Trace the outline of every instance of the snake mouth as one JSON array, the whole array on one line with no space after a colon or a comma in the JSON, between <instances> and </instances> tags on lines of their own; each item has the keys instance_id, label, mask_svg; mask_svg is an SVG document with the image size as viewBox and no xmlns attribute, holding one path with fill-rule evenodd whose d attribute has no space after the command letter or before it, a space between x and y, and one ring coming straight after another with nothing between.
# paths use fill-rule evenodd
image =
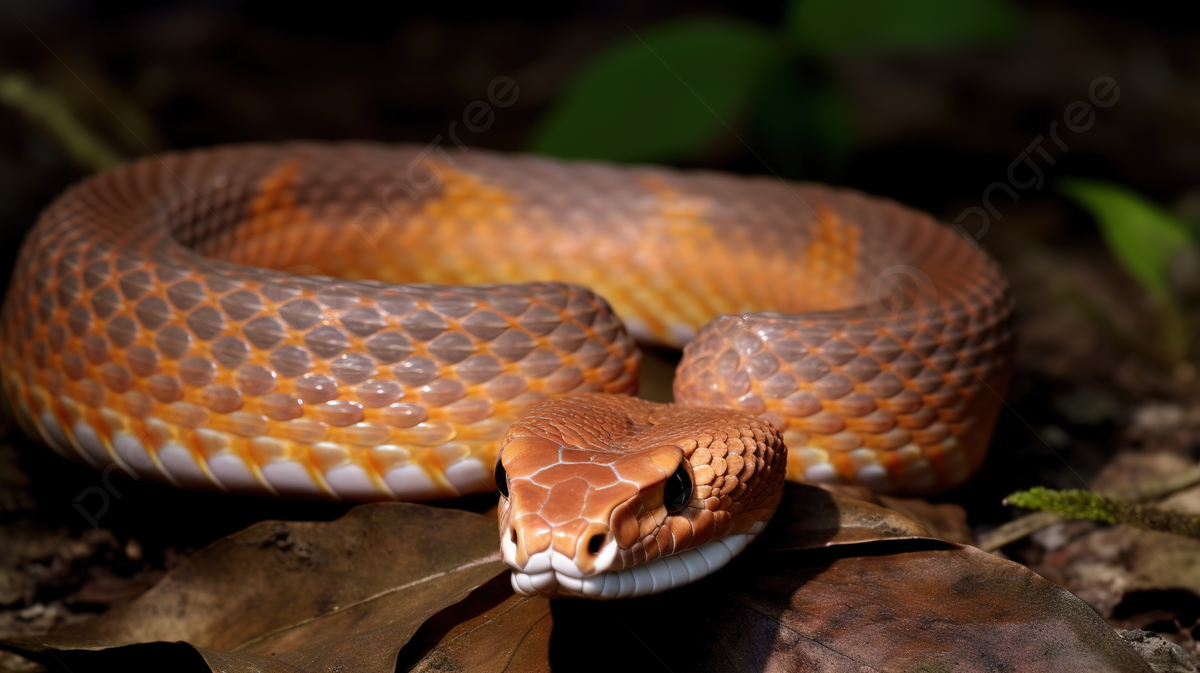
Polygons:
<instances>
[{"instance_id":1,"label":"snake mouth","mask_svg":"<svg viewBox=\"0 0 1200 673\"><path fill-rule=\"evenodd\" d=\"M611 541L600 551L595 568L600 572L583 573L565 556L549 550L533 555L523 568L516 568L506 548L501 552L512 569L511 584L517 593L525 596L562 597L580 597L604 600L638 597L654 594L695 582L719 570L745 549L766 525L760 521L748 533L732 534L697 547L628 568L604 571L617 556L616 541Z\"/></svg>"}]
</instances>

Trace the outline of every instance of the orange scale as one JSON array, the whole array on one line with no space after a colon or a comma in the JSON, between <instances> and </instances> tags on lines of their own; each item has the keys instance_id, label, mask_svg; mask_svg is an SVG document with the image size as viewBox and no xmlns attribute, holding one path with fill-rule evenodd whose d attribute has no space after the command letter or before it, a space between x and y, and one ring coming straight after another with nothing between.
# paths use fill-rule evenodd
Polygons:
<instances>
[{"instance_id":1,"label":"orange scale","mask_svg":"<svg viewBox=\"0 0 1200 673\"><path fill-rule=\"evenodd\" d=\"M835 452L829 455L829 462L840 476L844 479L852 481L857 470L857 466L850 457L848 453Z\"/></svg>"}]
</instances>

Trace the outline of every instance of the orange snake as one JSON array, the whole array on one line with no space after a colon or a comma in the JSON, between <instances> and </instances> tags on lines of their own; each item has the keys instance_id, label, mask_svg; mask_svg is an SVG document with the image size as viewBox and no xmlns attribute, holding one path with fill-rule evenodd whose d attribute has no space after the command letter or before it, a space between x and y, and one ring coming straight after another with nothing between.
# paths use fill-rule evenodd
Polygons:
<instances>
[{"instance_id":1,"label":"orange snake","mask_svg":"<svg viewBox=\"0 0 1200 673\"><path fill-rule=\"evenodd\" d=\"M441 498L501 488L500 538L518 592L613 597L651 593L696 579L721 566L761 530L779 502L784 474L799 481L860 483L881 491L924 494L965 483L981 463L1011 370L1008 284L994 261L927 215L847 190L714 173L572 162L471 150L453 158L406 146L293 144L218 148L142 160L84 181L49 206L25 242L8 291L0 332L4 389L26 431L67 457L189 487L352 500ZM686 347L674 381L674 406L634 400L641 357L633 339Z\"/></svg>"}]
</instances>

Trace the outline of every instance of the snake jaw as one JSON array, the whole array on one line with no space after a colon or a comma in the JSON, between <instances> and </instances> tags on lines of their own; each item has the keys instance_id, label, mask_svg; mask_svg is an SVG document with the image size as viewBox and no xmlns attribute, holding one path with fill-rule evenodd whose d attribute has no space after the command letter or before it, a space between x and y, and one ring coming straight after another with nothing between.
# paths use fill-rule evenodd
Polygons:
<instances>
[{"instance_id":1,"label":"snake jaw","mask_svg":"<svg viewBox=\"0 0 1200 673\"><path fill-rule=\"evenodd\" d=\"M517 593L527 596L592 598L602 600L639 597L659 593L697 581L721 569L743 550L765 528L765 522L757 522L747 533L733 534L678 553L657 558L646 563L623 569L581 573L571 561L551 550L535 554L523 568L517 568L510 560L510 550L502 542L502 556L512 569L511 584ZM601 552L602 557L611 551L612 559L618 558L616 540L609 542Z\"/></svg>"}]
</instances>

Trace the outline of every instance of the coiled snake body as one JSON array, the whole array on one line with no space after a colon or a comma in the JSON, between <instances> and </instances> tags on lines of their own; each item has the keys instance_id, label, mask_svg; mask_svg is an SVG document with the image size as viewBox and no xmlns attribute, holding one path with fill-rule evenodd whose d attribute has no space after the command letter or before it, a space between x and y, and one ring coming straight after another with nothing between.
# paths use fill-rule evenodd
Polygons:
<instances>
[{"instance_id":1,"label":"coiled snake body","mask_svg":"<svg viewBox=\"0 0 1200 673\"><path fill-rule=\"evenodd\" d=\"M1005 277L987 256L924 214L850 191L721 174L569 162L472 150L452 157L405 146L294 144L219 148L143 160L84 181L47 208L21 251L4 307L0 349L5 390L26 430L65 456L186 487L356 500L452 497L501 487L500 544L521 593L612 597L650 593L696 579L721 566L761 530L778 505L784 479L864 484L880 491L927 493L962 484L980 465L1010 372L1009 297ZM674 383L675 405L635 400L640 357L634 339L686 346Z\"/></svg>"}]
</instances>

